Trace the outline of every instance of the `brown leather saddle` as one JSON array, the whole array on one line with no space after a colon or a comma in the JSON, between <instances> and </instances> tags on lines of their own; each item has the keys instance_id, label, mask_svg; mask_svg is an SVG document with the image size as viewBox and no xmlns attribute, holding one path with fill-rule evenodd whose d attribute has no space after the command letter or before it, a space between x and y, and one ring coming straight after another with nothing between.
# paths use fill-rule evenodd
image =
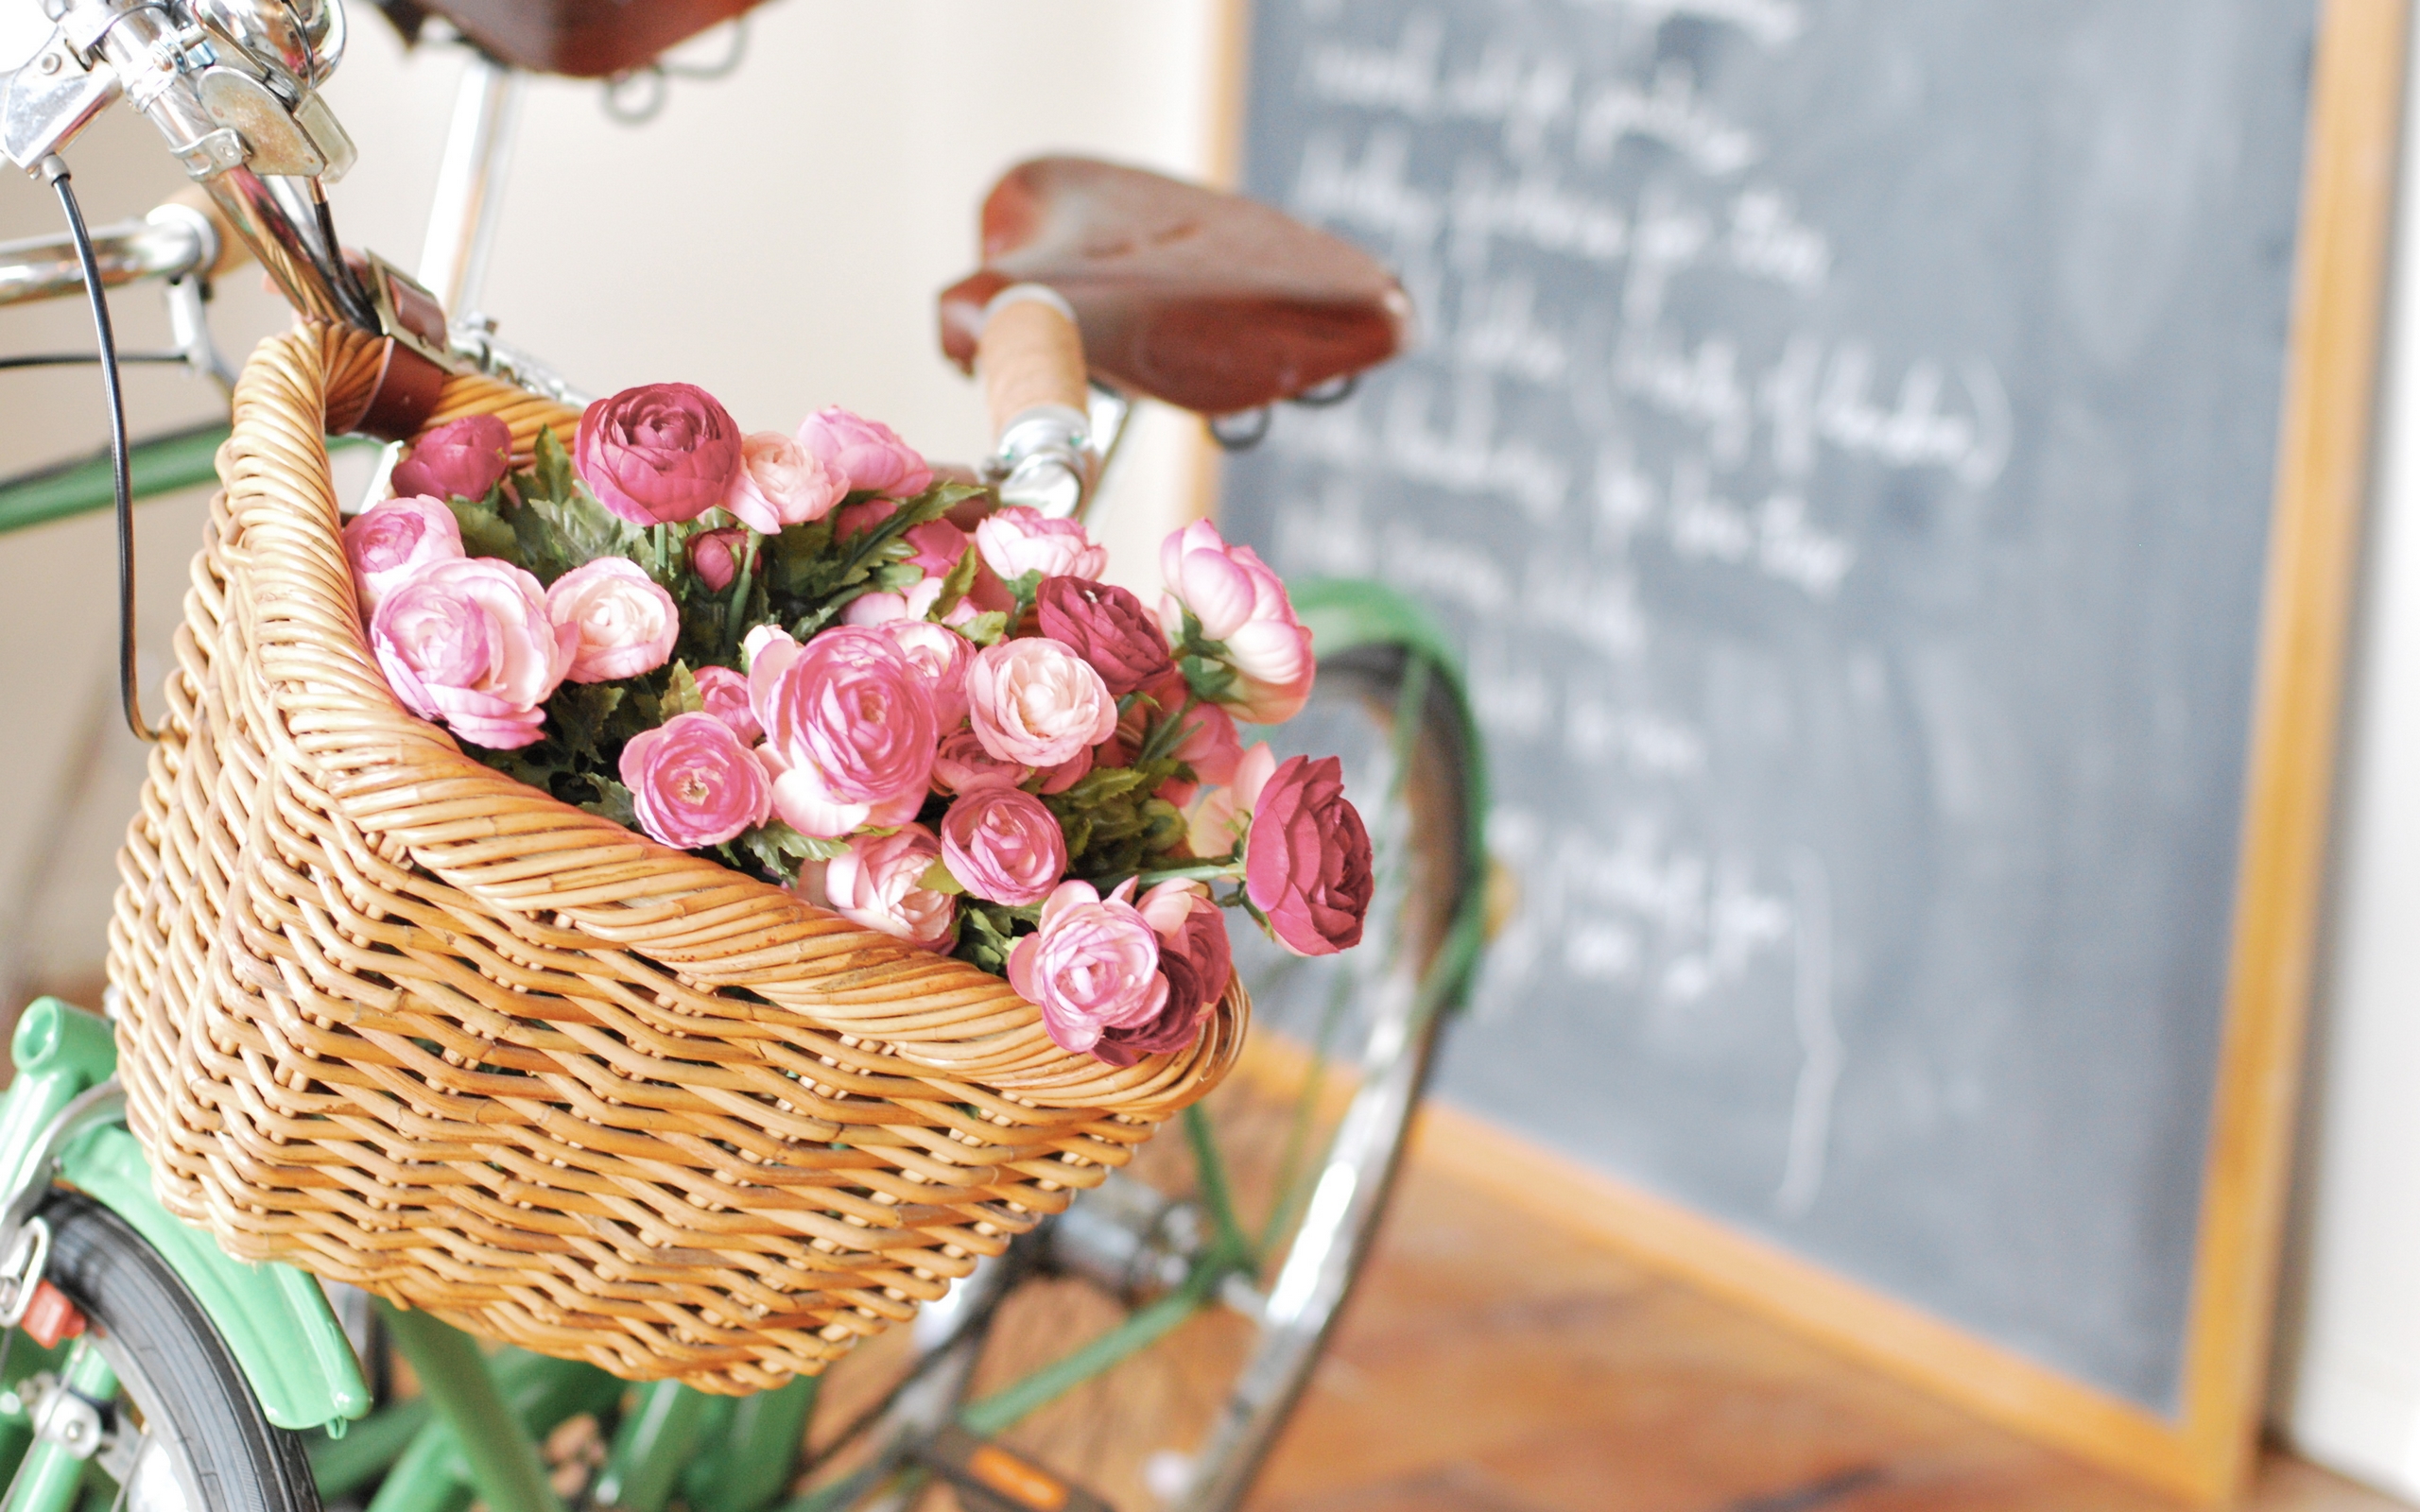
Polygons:
<instances>
[{"instance_id":1,"label":"brown leather saddle","mask_svg":"<svg viewBox=\"0 0 2420 1512\"><path fill-rule=\"evenodd\" d=\"M582 77L604 77L639 68L684 40L754 8L764 0L376 0L380 8L407 38L416 39L420 26L431 16L443 18L496 60L525 70Z\"/></svg>"},{"instance_id":2,"label":"brown leather saddle","mask_svg":"<svg viewBox=\"0 0 2420 1512\"><path fill-rule=\"evenodd\" d=\"M942 348L963 368L971 365L984 307L998 291L1017 283L1038 283L1055 289L1073 307L1094 375L1118 387L1208 415L1235 414L1292 398L1387 360L1404 348L1412 335L1412 307L1394 277L1361 249L1260 203L1138 169L1090 160L1057 156L1029 162L1010 171L992 190L981 212L982 268L941 294Z\"/></svg>"}]
</instances>

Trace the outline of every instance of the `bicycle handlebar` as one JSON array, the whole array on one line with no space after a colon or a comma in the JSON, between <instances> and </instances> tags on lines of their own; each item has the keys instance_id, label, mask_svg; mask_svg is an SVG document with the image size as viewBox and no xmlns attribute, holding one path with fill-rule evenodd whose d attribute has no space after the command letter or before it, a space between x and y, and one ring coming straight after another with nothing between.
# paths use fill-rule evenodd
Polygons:
<instances>
[{"instance_id":1,"label":"bicycle handlebar","mask_svg":"<svg viewBox=\"0 0 2420 1512\"><path fill-rule=\"evenodd\" d=\"M1098 470L1099 456L1091 447L1090 391L1080 333L1065 300L1046 285L1026 284L1004 289L986 305L974 365L984 388L996 449L990 468L1004 502L1036 507L1054 517L1078 515Z\"/></svg>"},{"instance_id":2,"label":"bicycle handlebar","mask_svg":"<svg viewBox=\"0 0 2420 1512\"><path fill-rule=\"evenodd\" d=\"M215 278L250 260L249 249L231 233L208 197L190 189L163 203L143 219L97 229L91 237L103 285L113 287L153 278L172 282L198 274ZM73 237L61 235L0 243L0 306L80 294L84 284Z\"/></svg>"}]
</instances>

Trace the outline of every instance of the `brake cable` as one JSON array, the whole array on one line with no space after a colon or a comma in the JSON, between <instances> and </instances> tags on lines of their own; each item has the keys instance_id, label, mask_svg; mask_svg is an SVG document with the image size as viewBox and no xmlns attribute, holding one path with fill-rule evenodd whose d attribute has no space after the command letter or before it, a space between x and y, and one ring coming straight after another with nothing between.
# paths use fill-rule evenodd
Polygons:
<instances>
[{"instance_id":1,"label":"brake cable","mask_svg":"<svg viewBox=\"0 0 2420 1512\"><path fill-rule=\"evenodd\" d=\"M121 706L129 729L140 741L155 742L160 735L147 725L141 713L136 652L135 560L130 462L120 370L106 291L101 281L94 246L72 185L68 165L54 152L39 164L43 179L54 187L69 223L95 327L98 355L109 409L118 567L119 637L118 678Z\"/></svg>"}]
</instances>

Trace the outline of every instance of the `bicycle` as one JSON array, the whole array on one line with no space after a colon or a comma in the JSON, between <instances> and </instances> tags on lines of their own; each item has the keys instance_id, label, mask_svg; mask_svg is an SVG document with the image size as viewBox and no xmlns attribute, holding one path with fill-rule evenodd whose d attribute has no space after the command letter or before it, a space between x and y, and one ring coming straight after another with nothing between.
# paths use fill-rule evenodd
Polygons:
<instances>
[{"instance_id":1,"label":"bicycle","mask_svg":"<svg viewBox=\"0 0 2420 1512\"><path fill-rule=\"evenodd\" d=\"M1 1512L97 1506L206 1508L553 1508L563 1504L740 1512L908 1505L942 1483L973 1507L1236 1506L1268 1455L1368 1254L1442 1023L1461 996L1481 947L1481 760L1448 643L1409 601L1374 583L1302 584L1296 601L1321 649L1315 701L1272 745L1341 753L1379 851L1380 894L1360 951L1309 962L1240 939L1237 958L1265 1021L1261 1052L1132 1164L834 1371L746 1398L713 1397L667 1381L632 1386L590 1364L479 1346L426 1315L329 1293L299 1269L240 1263L160 1205L112 1076L117 1050L108 1020L44 999L20 1019L0 1121ZM410 360L498 373L560 400L577 392L483 326L447 327L431 310L470 308L493 212L482 190L507 147L513 65L625 73L745 4L717 0L654 8L619 30L498 41L505 0L440 0L413 8L483 37L441 181L452 250L419 279L342 250L320 183L352 150L315 93L342 50L337 0L68 0L39 79L50 113L0 109L0 147L57 183L72 227L66 242L0 249L0 292L16 267L51 266L43 294L89 293L112 395L112 457L0 490L0 526L114 503L125 547L134 495L199 481L208 430L130 449L117 410L104 284L164 277L185 307L182 359L211 371L201 282L237 243L252 250L302 313L380 333ZM1328 383L1390 353L1403 324L1383 275L1271 211L1129 170L1056 159L1011 173L992 208L1024 211L1028 235L987 234L987 268L943 296L947 345L985 381L1000 448L983 468L1003 497L1073 514L1089 505L1136 393L1222 415L1337 394ZM93 238L55 153L119 92L162 125L210 199ZM203 105L205 83L253 112L234 133ZM1234 249L1256 246L1296 281L1254 281ZM388 1348L410 1366L417 1394L395 1390ZM140 729L130 654L122 657L128 720ZM1168 345L1188 320L1222 334ZM1048 292L995 303L1012 284Z\"/></svg>"}]
</instances>

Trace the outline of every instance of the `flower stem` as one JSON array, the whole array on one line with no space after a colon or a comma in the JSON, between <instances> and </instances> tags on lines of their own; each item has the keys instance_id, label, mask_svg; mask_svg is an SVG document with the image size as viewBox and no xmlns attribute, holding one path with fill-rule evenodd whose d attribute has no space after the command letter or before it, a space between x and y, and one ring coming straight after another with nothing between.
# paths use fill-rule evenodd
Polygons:
<instances>
[{"instance_id":1,"label":"flower stem","mask_svg":"<svg viewBox=\"0 0 2420 1512\"><path fill-rule=\"evenodd\" d=\"M1189 694L1184 702L1175 713L1153 727L1133 763L1138 766L1159 758L1182 743L1192 731L1192 728L1184 728L1184 720L1200 703L1199 698Z\"/></svg>"},{"instance_id":2,"label":"flower stem","mask_svg":"<svg viewBox=\"0 0 2420 1512\"><path fill-rule=\"evenodd\" d=\"M754 572L762 537L751 528L747 534L742 564L734 587L727 612L727 636L735 645L740 642L748 600L753 585Z\"/></svg>"},{"instance_id":3,"label":"flower stem","mask_svg":"<svg viewBox=\"0 0 2420 1512\"><path fill-rule=\"evenodd\" d=\"M1142 889L1164 882L1187 880L1207 881L1239 878L1244 874L1241 863L1234 860L1140 872L1135 879Z\"/></svg>"}]
</instances>

